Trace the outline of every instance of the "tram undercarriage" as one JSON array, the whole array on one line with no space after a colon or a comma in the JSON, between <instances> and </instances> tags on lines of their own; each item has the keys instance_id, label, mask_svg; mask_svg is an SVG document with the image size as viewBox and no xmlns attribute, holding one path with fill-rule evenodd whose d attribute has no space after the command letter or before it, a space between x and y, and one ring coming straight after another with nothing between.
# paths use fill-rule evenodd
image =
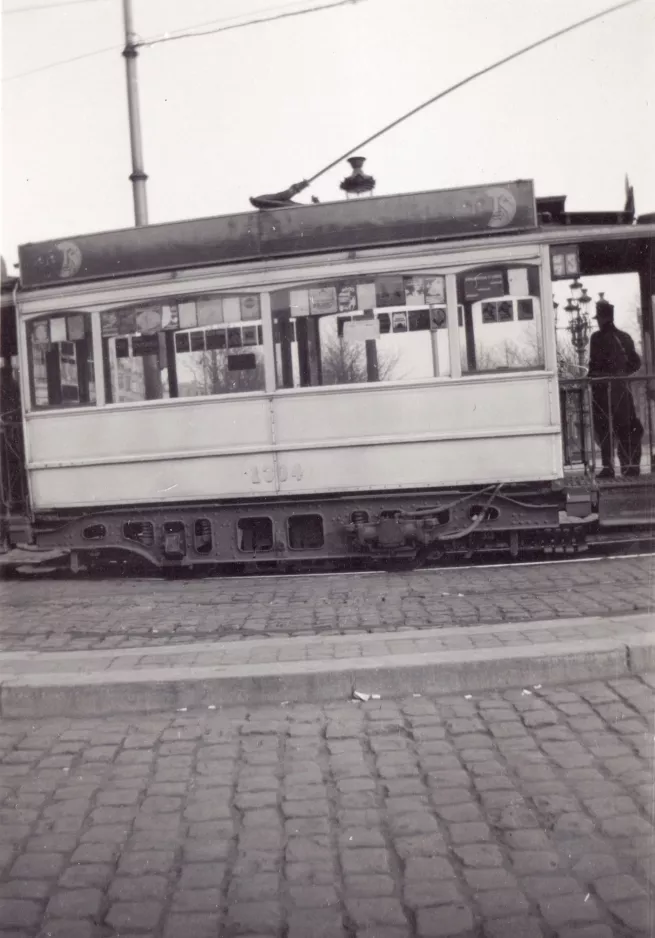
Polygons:
<instances>
[{"instance_id":1,"label":"tram undercarriage","mask_svg":"<svg viewBox=\"0 0 655 938\"><path fill-rule=\"evenodd\" d=\"M41 562L78 571L110 564L166 570L228 566L249 567L261 565L288 569L292 567L359 560L365 564L396 563L414 566L451 557L469 558L479 553L504 552L515 558L530 553L576 552L584 550L586 535L597 527L598 505L594 493L569 491L559 484L499 485L453 490L438 490L241 503L183 504L84 513L73 517L52 515L39 517L34 524L34 550L9 551L3 558L3 566L30 566Z\"/></svg>"}]
</instances>

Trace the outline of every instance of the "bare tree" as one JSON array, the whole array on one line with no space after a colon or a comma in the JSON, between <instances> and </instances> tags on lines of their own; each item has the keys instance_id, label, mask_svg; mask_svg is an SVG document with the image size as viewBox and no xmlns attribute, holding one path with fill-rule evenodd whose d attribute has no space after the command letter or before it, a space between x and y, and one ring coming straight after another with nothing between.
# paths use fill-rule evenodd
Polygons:
<instances>
[{"instance_id":1,"label":"bare tree","mask_svg":"<svg viewBox=\"0 0 655 938\"><path fill-rule=\"evenodd\" d=\"M490 370L497 368L538 368L544 366L543 345L539 331L525 330L525 334L521 336L521 343L507 339L490 347L483 345L476 349L476 361L477 369L481 371Z\"/></svg>"},{"instance_id":2,"label":"bare tree","mask_svg":"<svg viewBox=\"0 0 655 938\"><path fill-rule=\"evenodd\" d=\"M193 395L208 394L234 393L261 390L265 389L264 366L263 361L257 360L255 368L231 371L228 368L228 356L221 349L192 353L192 359L186 363L187 369L191 371L192 377L190 381L180 384L181 390L185 387L192 391Z\"/></svg>"},{"instance_id":3,"label":"bare tree","mask_svg":"<svg viewBox=\"0 0 655 938\"><path fill-rule=\"evenodd\" d=\"M581 364L577 353L573 347L569 338L563 339L558 335L557 338L557 356L558 374L561 379L571 379L583 377L585 373L586 366Z\"/></svg>"},{"instance_id":4,"label":"bare tree","mask_svg":"<svg viewBox=\"0 0 655 938\"><path fill-rule=\"evenodd\" d=\"M352 343L343 338L331 337L321 341L321 361L323 385L332 385L358 383L365 383L368 379L368 373L365 346L361 343ZM396 372L401 356L398 351L389 351L381 352L377 350L377 369L379 382L403 377Z\"/></svg>"}]
</instances>

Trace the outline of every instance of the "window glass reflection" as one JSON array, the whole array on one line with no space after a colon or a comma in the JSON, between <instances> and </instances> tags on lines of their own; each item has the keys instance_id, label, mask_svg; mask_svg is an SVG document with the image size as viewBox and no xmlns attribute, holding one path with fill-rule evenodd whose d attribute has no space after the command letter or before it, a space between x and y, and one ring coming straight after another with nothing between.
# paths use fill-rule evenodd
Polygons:
<instances>
[{"instance_id":1,"label":"window glass reflection","mask_svg":"<svg viewBox=\"0 0 655 938\"><path fill-rule=\"evenodd\" d=\"M539 298L540 292L539 269L533 266L493 265L462 272L457 277L458 299L463 309L464 320L460 327L461 368L463 373L544 369L542 316Z\"/></svg>"},{"instance_id":2,"label":"window glass reflection","mask_svg":"<svg viewBox=\"0 0 655 938\"><path fill-rule=\"evenodd\" d=\"M366 281L336 283L279 291L271 295L277 387L325 386L387 381L410 381L450 375L450 364L444 277L436 273L426 276L387 275Z\"/></svg>"}]
</instances>

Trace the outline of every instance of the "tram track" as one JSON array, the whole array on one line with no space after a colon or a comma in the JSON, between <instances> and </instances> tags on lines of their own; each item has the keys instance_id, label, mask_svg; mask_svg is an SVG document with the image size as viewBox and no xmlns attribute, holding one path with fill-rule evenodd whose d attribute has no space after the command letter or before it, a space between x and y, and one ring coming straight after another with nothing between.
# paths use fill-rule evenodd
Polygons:
<instances>
[{"instance_id":1,"label":"tram track","mask_svg":"<svg viewBox=\"0 0 655 938\"><path fill-rule=\"evenodd\" d=\"M171 644L332 635L359 635L401 631L549 621L643 613L654 607L655 550L590 551L586 556L508 562L499 558L470 564L427 565L412 572L396 573L385 570L345 570L283 575L263 574L185 577L171 583L156 575L142 578L92 575L29 578L0 584L0 652L35 649L61 652L133 647L157 649Z\"/></svg>"}]
</instances>

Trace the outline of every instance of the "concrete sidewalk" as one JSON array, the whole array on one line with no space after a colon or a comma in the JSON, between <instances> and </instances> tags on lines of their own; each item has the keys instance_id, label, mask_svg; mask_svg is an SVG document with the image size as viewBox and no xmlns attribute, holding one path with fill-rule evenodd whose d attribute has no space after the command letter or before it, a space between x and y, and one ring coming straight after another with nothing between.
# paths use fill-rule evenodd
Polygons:
<instances>
[{"instance_id":1,"label":"concrete sidewalk","mask_svg":"<svg viewBox=\"0 0 655 938\"><path fill-rule=\"evenodd\" d=\"M154 651L152 647L70 652L6 652L0 655L0 715L5 718L27 718L134 713L198 707L334 701L349 699L354 691L386 697L418 693L435 694L519 687L596 679L610 679L655 670L655 613L596 617L498 625L396 631L362 635L324 636L171 645Z\"/></svg>"}]
</instances>

